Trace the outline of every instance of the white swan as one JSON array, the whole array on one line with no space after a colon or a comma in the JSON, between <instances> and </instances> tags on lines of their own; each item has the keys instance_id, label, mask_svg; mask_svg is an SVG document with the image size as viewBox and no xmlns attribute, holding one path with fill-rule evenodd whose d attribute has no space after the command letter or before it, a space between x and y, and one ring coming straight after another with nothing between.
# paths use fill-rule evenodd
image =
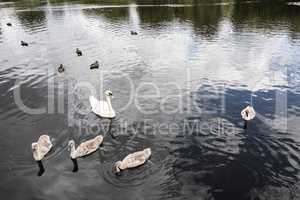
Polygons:
<instances>
[{"instance_id":1,"label":"white swan","mask_svg":"<svg viewBox=\"0 0 300 200\"><path fill-rule=\"evenodd\" d=\"M146 148L146 149L128 155L121 161L115 162L116 172L121 172L119 171L123 170L130 168L133 168L139 166L143 164L150 158L151 154L151 150L150 148Z\"/></svg>"},{"instance_id":2,"label":"white swan","mask_svg":"<svg viewBox=\"0 0 300 200\"><path fill-rule=\"evenodd\" d=\"M89 99L92 109L93 112L101 117L106 118L114 118L116 115L114 109L113 109L111 104L112 92L106 89L105 94L106 101L100 101L93 96L90 96Z\"/></svg>"},{"instance_id":3,"label":"white swan","mask_svg":"<svg viewBox=\"0 0 300 200\"><path fill-rule=\"evenodd\" d=\"M37 142L32 143L33 158L37 161L41 161L48 152L49 152L53 145L52 144L49 136L47 135L41 135L38 140Z\"/></svg>"},{"instance_id":4,"label":"white swan","mask_svg":"<svg viewBox=\"0 0 300 200\"><path fill-rule=\"evenodd\" d=\"M241 111L241 115L242 117L245 121L249 121L253 119L254 118L256 114L253 107L251 106L247 106L246 108Z\"/></svg>"},{"instance_id":5,"label":"white swan","mask_svg":"<svg viewBox=\"0 0 300 200\"><path fill-rule=\"evenodd\" d=\"M96 151L99 147L103 141L103 136L99 135L94 138L89 140L82 143L75 149L75 144L74 140L70 140L69 143L70 148L71 146L71 151L70 155L72 159L75 159L92 153Z\"/></svg>"}]
</instances>

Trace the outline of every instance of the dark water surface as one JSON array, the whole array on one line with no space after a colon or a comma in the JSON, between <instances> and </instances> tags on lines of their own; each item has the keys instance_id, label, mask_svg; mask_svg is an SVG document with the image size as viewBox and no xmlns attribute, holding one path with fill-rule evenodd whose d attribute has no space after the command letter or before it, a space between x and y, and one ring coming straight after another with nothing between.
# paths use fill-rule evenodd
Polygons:
<instances>
[{"instance_id":1,"label":"dark water surface","mask_svg":"<svg viewBox=\"0 0 300 200\"><path fill-rule=\"evenodd\" d=\"M130 1L33 1L0 2L0 195L1 199L120 199L124 200L159 199L223 199L229 200L256 199L299 199L300 153L300 4L250 1ZM77 144L100 133L105 136L103 145L99 151L86 158L78 159L79 171L73 174L67 144L73 138ZM93 90L98 97L103 98L103 89L110 89L114 93L113 105L118 115L114 120L101 119L90 112L88 98ZM151 161L136 169L125 171L117 177L113 170L114 163L130 153L147 147L152 147ZM31 145L44 132L53 138L54 147L43 162L46 171L38 177L38 166L32 158ZM258 116L244 130L239 111L248 104L253 104ZM96 60L100 62L100 69L90 70L88 66ZM65 65L65 72L59 75L57 68L61 63ZM75 48L83 50L83 57L76 57ZM28 41L29 47L21 47L20 40ZM131 30L137 31L139 35L130 35ZM9 21L13 26L6 26Z\"/></svg>"}]
</instances>

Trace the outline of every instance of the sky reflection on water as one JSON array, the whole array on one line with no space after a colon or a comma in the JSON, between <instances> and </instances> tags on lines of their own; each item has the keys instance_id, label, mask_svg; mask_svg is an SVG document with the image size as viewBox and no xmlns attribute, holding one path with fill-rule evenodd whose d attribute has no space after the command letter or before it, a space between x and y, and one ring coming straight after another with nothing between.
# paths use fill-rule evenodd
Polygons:
<instances>
[{"instance_id":1,"label":"sky reflection on water","mask_svg":"<svg viewBox=\"0 0 300 200\"><path fill-rule=\"evenodd\" d=\"M100 1L49 1L25 3L21 1L0 4L0 125L1 131L0 194L2 198L19 199L121 199L218 199L298 199L299 189L300 140L299 136L300 34L300 6L281 3L266 3L235 1L203 1L194 6L194 1L178 1L174 4L150 1ZM88 96L90 92L86 88L76 87L80 83L88 83L94 86L99 97L101 87L111 89L114 94L113 105L119 115L112 121L99 118L89 112ZM103 147L98 152L78 161L79 171L74 174L67 149L68 140L73 139L78 143L94 136L98 131L105 136ZM113 173L114 162L133 152L146 147L151 147L153 152L152 161L134 170L125 171L120 177ZM40 178L36 176L38 169L32 158L30 145L41 133L48 133L54 140L55 146L44 162L45 172ZM23 102L29 107L38 108L45 107L46 113L34 115L23 112L16 104L13 94L20 88ZM249 103L253 104L258 114L245 131L240 116L241 109ZM89 65L98 59L102 69L94 71L89 70ZM67 67L63 75L55 72L61 62ZM77 57L74 50L78 47L83 51L83 57ZM142 96L156 93L153 83L159 90L160 95L150 97ZM26 49L19 45L21 40L27 41L29 45ZM131 30L138 31L138 36L129 35ZM139 97L131 96L138 91ZM5 26L10 21L13 27Z\"/></svg>"}]
</instances>

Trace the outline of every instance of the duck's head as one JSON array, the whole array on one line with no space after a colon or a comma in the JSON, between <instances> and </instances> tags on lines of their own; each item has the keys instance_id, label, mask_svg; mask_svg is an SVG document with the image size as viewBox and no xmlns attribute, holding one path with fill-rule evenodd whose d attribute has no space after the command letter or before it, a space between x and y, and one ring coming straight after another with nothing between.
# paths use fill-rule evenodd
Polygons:
<instances>
[{"instance_id":1,"label":"duck's head","mask_svg":"<svg viewBox=\"0 0 300 200\"><path fill-rule=\"evenodd\" d=\"M109 90L107 90L104 92L106 96L113 97L113 93Z\"/></svg>"},{"instance_id":2,"label":"duck's head","mask_svg":"<svg viewBox=\"0 0 300 200\"><path fill-rule=\"evenodd\" d=\"M33 152L38 150L38 143L34 142L36 143L32 143L32 150Z\"/></svg>"},{"instance_id":3,"label":"duck's head","mask_svg":"<svg viewBox=\"0 0 300 200\"><path fill-rule=\"evenodd\" d=\"M119 161L115 163L115 169L118 174L121 170L120 165L121 167L122 162L120 161Z\"/></svg>"}]
</instances>

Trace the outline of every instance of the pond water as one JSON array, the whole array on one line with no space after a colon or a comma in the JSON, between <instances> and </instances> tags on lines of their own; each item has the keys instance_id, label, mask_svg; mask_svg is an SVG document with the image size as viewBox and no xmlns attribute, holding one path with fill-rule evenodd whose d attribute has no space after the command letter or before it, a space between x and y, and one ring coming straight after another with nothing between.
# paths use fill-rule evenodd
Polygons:
<instances>
[{"instance_id":1,"label":"pond water","mask_svg":"<svg viewBox=\"0 0 300 200\"><path fill-rule=\"evenodd\" d=\"M127 1L123 0L115 1L35 1L20 1L0 2L0 178L0 195L2 199L139 199L228 199L232 200L253 199L299 199L300 157L300 38L300 3L231 0L173 1ZM69 156L68 141L73 138L77 144L93 137L98 134L104 135L104 143L98 151L87 157L78 159L79 170L75 173ZM105 89L110 89L113 93L112 104L118 116L112 120L99 118L90 111L89 95L93 94L102 100ZM123 171L119 176L114 173L114 163L129 154L147 147L153 149L150 161L135 169ZM39 169L32 157L31 144L42 134L48 134L55 145L43 161L45 172L37 176ZM249 122L246 129L239 113L248 104L253 105L257 113L256 118ZM98 60L101 68L90 70L89 65ZM58 73L57 68L62 63L65 67L64 73ZM76 47L83 51L83 56L78 57L75 52ZM28 42L28 46L21 46L20 41ZM130 31L136 31L138 35L131 35ZM13 26L6 26L9 21Z\"/></svg>"}]
</instances>

